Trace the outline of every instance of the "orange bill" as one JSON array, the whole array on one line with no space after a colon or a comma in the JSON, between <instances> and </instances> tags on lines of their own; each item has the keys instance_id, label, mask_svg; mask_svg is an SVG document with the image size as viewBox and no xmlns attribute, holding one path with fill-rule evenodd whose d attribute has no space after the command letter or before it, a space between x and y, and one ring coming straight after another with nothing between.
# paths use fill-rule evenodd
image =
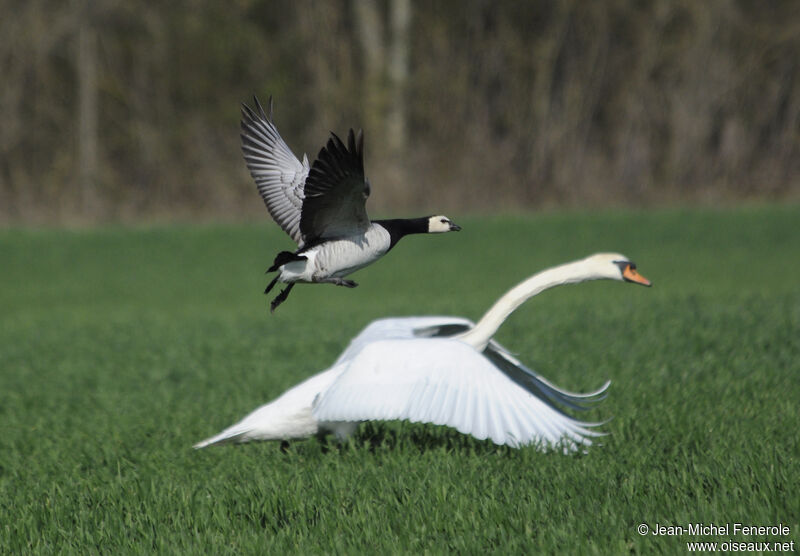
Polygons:
<instances>
[{"instance_id":1,"label":"orange bill","mask_svg":"<svg viewBox=\"0 0 800 556\"><path fill-rule=\"evenodd\" d=\"M636 268L628 263L623 272L623 277L628 281L640 284L646 286L651 286L651 282L643 276L637 272Z\"/></svg>"}]
</instances>

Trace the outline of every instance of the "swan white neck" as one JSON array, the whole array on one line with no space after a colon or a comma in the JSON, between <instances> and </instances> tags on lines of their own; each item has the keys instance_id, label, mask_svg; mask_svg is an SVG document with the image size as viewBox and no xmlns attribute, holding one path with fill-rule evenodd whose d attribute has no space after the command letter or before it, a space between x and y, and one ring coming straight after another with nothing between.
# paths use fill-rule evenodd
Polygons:
<instances>
[{"instance_id":1,"label":"swan white neck","mask_svg":"<svg viewBox=\"0 0 800 556\"><path fill-rule=\"evenodd\" d=\"M478 322L475 327L453 338L469 344L479 351L483 350L502 324L511 313L527 300L543 291L556 286L581 282L605 277L592 270L585 260L579 260L542 271L522 282L503 295L484 315Z\"/></svg>"}]
</instances>

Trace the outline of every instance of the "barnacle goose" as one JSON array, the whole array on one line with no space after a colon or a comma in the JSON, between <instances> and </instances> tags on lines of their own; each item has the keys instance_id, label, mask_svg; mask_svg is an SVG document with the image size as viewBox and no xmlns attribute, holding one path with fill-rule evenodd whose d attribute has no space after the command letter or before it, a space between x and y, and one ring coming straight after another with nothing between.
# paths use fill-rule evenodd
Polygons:
<instances>
[{"instance_id":1,"label":"barnacle goose","mask_svg":"<svg viewBox=\"0 0 800 556\"><path fill-rule=\"evenodd\" d=\"M255 109L243 104L241 128L242 149L246 163L271 216L298 245L296 252L280 251L267 272L279 272L264 291L266 295L279 281L288 284L270 304L271 312L286 299L295 283L328 283L353 288L358 284L343 277L374 262L391 250L398 241L408 234L460 231L460 227L445 216L438 215L411 219L369 220L364 206L370 193L370 183L364 176L362 132L349 131L346 145L334 132L311 166L304 154L302 163L297 159L280 136L272 118L272 97L269 101L269 116L254 96Z\"/></svg>"}]
</instances>

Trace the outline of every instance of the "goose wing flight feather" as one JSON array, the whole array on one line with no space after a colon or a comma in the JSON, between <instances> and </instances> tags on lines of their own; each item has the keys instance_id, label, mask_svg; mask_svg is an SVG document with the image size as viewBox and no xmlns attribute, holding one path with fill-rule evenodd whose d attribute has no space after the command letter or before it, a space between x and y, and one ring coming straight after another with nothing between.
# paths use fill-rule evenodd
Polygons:
<instances>
[{"instance_id":1,"label":"goose wing flight feather","mask_svg":"<svg viewBox=\"0 0 800 556\"><path fill-rule=\"evenodd\" d=\"M346 146L334 132L326 145L321 149L316 159L311 166L304 188L304 200L300 223L300 230L307 245L321 240L337 238L366 232L370 225L365 205L370 192L369 184L365 181L363 159L363 134L360 130L357 135L350 129Z\"/></svg>"},{"instance_id":2,"label":"goose wing flight feather","mask_svg":"<svg viewBox=\"0 0 800 556\"><path fill-rule=\"evenodd\" d=\"M302 164L294 155L279 134L272 120L272 99L269 100L269 115L267 115L258 100L254 96L255 109L242 105L241 137L243 154L248 168L271 216L280 226L301 248L304 244L301 229L301 214L304 197L304 186L310 169L307 157L304 155Z\"/></svg>"},{"instance_id":3,"label":"goose wing flight feather","mask_svg":"<svg viewBox=\"0 0 800 556\"><path fill-rule=\"evenodd\" d=\"M403 420L449 426L465 434L514 447L534 443L555 447L564 441L566 450L591 443L590 438L601 434L590 429L594 424L577 421L523 389L465 343L443 339L380 340L369 344L347 363L347 368L315 402L312 411L315 419L326 421ZM415 357L407 357L411 351Z\"/></svg>"}]
</instances>

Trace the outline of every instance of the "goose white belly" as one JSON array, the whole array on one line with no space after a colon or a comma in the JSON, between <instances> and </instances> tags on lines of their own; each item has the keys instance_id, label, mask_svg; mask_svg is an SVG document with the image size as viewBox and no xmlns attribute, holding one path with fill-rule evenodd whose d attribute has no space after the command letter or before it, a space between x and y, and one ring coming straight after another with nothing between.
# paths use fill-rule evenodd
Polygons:
<instances>
[{"instance_id":1,"label":"goose white belly","mask_svg":"<svg viewBox=\"0 0 800 556\"><path fill-rule=\"evenodd\" d=\"M368 230L363 234L327 241L321 244L301 253L307 259L288 262L280 267L280 282L317 282L334 277L341 278L372 263L388 251L391 239L388 231L380 225L372 224Z\"/></svg>"}]
</instances>

